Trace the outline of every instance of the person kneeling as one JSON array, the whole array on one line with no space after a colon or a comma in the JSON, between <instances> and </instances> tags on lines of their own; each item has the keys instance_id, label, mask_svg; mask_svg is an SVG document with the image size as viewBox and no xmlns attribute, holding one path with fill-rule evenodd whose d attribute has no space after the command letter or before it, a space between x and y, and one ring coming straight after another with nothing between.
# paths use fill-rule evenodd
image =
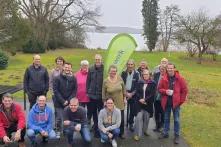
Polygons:
<instances>
[{"instance_id":1,"label":"person kneeling","mask_svg":"<svg viewBox=\"0 0 221 147\"><path fill-rule=\"evenodd\" d=\"M101 110L98 117L98 127L100 132L101 140L102 143L108 142L112 142L111 143L113 147L117 147L116 137L118 137L120 133L120 127L119 129L121 122L121 113L119 109L115 108L113 99L112 98L108 98L106 101L106 107Z\"/></svg>"},{"instance_id":2,"label":"person kneeling","mask_svg":"<svg viewBox=\"0 0 221 147\"><path fill-rule=\"evenodd\" d=\"M89 143L91 142L91 138L90 133L87 122L86 111L83 107L79 106L79 102L77 98L72 98L70 101L69 107L68 105L64 110L64 133L67 137L69 145L69 146L73 146L74 140L73 142L73 138L74 132L80 132L80 133L82 137L85 142Z\"/></svg>"},{"instance_id":3,"label":"person kneeling","mask_svg":"<svg viewBox=\"0 0 221 147\"><path fill-rule=\"evenodd\" d=\"M42 95L37 98L37 102L31 109L28 116L28 126L27 135L31 141L33 147L37 145L36 140L36 135L40 134L42 137L44 143L48 142L48 139L54 139L56 138L56 134L54 130L52 128L52 114L52 109L48 106L46 104L46 97L43 95Z\"/></svg>"},{"instance_id":4,"label":"person kneeling","mask_svg":"<svg viewBox=\"0 0 221 147\"><path fill-rule=\"evenodd\" d=\"M11 94L7 93L3 95L2 99L2 103L0 106L0 137L1 143L5 144L9 144L15 141L17 142L18 140L19 147L25 147L25 142L24 138L26 130L25 125L25 116L24 112L19 104L13 102L13 98ZM14 132L16 133L14 135L10 135Z\"/></svg>"}]
</instances>

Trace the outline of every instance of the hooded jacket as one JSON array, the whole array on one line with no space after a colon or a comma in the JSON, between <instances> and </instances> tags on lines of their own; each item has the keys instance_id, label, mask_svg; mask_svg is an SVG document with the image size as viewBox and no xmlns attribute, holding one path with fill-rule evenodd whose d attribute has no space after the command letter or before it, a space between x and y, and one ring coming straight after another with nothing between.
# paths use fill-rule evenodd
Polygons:
<instances>
[{"instance_id":1,"label":"hooded jacket","mask_svg":"<svg viewBox=\"0 0 221 147\"><path fill-rule=\"evenodd\" d=\"M183 77L181 76L180 75L178 71L175 71L175 80L174 84L173 91L172 101L173 109L177 107L178 106L182 105L185 101L188 92L187 85ZM162 99L161 100L161 104L164 111L165 111L168 98L168 96L165 91L169 89L169 79L168 74L165 74L161 79L159 84L158 86L158 90L161 94Z\"/></svg>"},{"instance_id":2,"label":"hooded jacket","mask_svg":"<svg viewBox=\"0 0 221 147\"><path fill-rule=\"evenodd\" d=\"M13 103L11 107L12 118L17 122L17 130L20 129L24 129L25 127L25 121L26 123L25 116L24 111L23 111L21 106L19 104ZM7 135L5 129L9 128L10 127L10 123L3 109L3 104L1 104L0 107L0 138L2 138Z\"/></svg>"},{"instance_id":3,"label":"hooded jacket","mask_svg":"<svg viewBox=\"0 0 221 147\"><path fill-rule=\"evenodd\" d=\"M52 129L53 118L52 117L52 109L46 105L44 109L42 111L39 107L38 104L35 104L30 111L28 117L28 128L38 132L47 131L49 133Z\"/></svg>"}]
</instances>

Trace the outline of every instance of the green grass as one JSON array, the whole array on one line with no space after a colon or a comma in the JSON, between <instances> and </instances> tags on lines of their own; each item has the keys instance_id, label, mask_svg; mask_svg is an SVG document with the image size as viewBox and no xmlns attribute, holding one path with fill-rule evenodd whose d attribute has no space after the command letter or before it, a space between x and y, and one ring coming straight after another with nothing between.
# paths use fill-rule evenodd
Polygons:
<instances>
[{"instance_id":1,"label":"green grass","mask_svg":"<svg viewBox=\"0 0 221 147\"><path fill-rule=\"evenodd\" d=\"M184 53L171 52L173 53L156 52L152 53L144 52L136 52L130 57L136 60L137 64L143 59L147 60L150 68L154 68L155 66L159 64L161 58L164 57L168 58L170 61L176 64L177 68L187 81L189 89L189 98L186 104L182 108L181 119L182 131L183 135L189 144L194 147L215 147L220 146L221 130L221 124L220 126L221 118L221 56L218 57L216 62L211 62L211 56L205 56L205 59L201 65L196 63L195 59L188 59ZM42 64L46 66L50 71L54 66L54 61L55 57L59 56L63 56L65 59L73 64L73 70L76 71L79 69L80 61L86 58L91 63L93 63L93 58L96 53L100 53L104 55L106 51L98 50L70 49L50 51L45 54L42 54ZM9 66L6 70L0 70L0 84L14 85L22 82L25 69L28 66L32 63L32 54L27 54L17 53L17 55L13 57L10 57L10 61ZM21 99L23 95L22 91L15 94L16 97Z\"/></svg>"}]
</instances>

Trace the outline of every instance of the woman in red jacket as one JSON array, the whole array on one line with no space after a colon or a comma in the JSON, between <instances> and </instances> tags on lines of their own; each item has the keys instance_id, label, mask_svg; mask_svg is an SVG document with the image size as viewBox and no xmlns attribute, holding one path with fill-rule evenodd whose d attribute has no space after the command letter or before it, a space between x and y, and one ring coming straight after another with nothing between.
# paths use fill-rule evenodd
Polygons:
<instances>
[{"instance_id":1,"label":"woman in red jacket","mask_svg":"<svg viewBox=\"0 0 221 147\"><path fill-rule=\"evenodd\" d=\"M18 141L19 147L25 147L24 139L26 127L25 129L25 116L24 112L21 107L21 106L15 103L13 103L13 99L11 95L11 94L8 93L4 95L3 94L2 103L0 106L0 136L1 142L2 140L4 144L8 144L14 141ZM11 136L12 132L16 132L15 133L14 137Z\"/></svg>"}]
</instances>

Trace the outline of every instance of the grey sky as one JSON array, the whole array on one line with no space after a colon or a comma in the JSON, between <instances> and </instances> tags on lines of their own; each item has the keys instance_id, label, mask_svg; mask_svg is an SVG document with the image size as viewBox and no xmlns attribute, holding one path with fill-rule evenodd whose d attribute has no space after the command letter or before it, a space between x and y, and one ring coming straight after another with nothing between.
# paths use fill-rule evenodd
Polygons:
<instances>
[{"instance_id":1,"label":"grey sky","mask_svg":"<svg viewBox=\"0 0 221 147\"><path fill-rule=\"evenodd\" d=\"M101 25L108 26L116 26L129 27L142 28L142 16L141 12L142 6L142 0L96 0L97 4L100 5L101 9L101 13L102 15L99 21ZM208 12L208 13L211 17L215 17L217 15L221 14L221 0L160 0L160 9L164 8L169 5L173 4L177 4L181 10L181 13L186 14L195 10L195 11L199 9L200 8L205 8Z\"/></svg>"}]
</instances>

